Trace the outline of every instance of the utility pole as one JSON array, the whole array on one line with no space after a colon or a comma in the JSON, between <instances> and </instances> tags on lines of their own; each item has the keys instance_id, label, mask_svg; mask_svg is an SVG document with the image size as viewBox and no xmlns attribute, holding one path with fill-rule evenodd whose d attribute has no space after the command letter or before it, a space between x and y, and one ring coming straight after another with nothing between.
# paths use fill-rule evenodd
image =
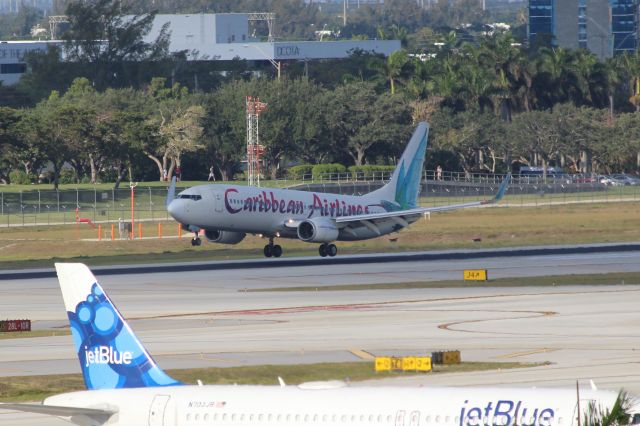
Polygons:
<instances>
[{"instance_id":1,"label":"utility pole","mask_svg":"<svg viewBox=\"0 0 640 426\"><path fill-rule=\"evenodd\" d=\"M349 0L344 0L343 7L343 27L346 27L347 23L347 1Z\"/></svg>"}]
</instances>

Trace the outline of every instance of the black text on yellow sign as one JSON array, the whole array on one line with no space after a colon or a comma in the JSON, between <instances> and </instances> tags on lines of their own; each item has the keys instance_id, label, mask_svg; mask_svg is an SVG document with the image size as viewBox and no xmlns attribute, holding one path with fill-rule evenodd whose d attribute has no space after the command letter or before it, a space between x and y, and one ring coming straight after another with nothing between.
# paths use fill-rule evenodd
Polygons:
<instances>
[{"instance_id":1,"label":"black text on yellow sign","mask_svg":"<svg viewBox=\"0 0 640 426\"><path fill-rule=\"evenodd\" d=\"M488 279L487 269L476 269L474 270L464 270L464 280L467 281L487 281Z\"/></svg>"}]
</instances>

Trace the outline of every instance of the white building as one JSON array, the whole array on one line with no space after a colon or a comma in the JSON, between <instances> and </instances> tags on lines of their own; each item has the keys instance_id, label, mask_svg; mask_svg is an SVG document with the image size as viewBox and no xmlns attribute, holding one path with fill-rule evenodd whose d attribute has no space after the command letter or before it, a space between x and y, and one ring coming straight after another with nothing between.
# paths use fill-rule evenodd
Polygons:
<instances>
[{"instance_id":1,"label":"white building","mask_svg":"<svg viewBox=\"0 0 640 426\"><path fill-rule=\"evenodd\" d=\"M61 44L57 41L0 41L0 82L4 85L12 85L17 83L23 73L25 73L27 68L24 59L25 54L32 51L40 51L45 52L49 45Z\"/></svg>"},{"instance_id":2,"label":"white building","mask_svg":"<svg viewBox=\"0 0 640 426\"><path fill-rule=\"evenodd\" d=\"M152 28L146 38L148 42L155 40L166 24L170 33L170 53L186 52L188 60L230 61L236 59L254 61L269 61L278 66L282 61L332 59L348 58L354 51L361 51L380 54L387 56L401 48L399 40L360 40L338 41L275 41L261 42L249 35L249 14L230 13L224 14L156 15ZM24 53L33 50L46 51L48 45L61 45L61 41L0 41L0 82L5 85L15 84L26 70L26 65L23 60Z\"/></svg>"},{"instance_id":3,"label":"white building","mask_svg":"<svg viewBox=\"0 0 640 426\"><path fill-rule=\"evenodd\" d=\"M317 41L282 41L260 42L249 34L249 14L239 13L218 14L169 15L157 15L145 41L152 41L156 39L164 25L168 25L168 29L171 34L169 51L174 52L186 51L188 59L229 60L238 59L263 61L268 60L280 61L288 60L336 59L348 57L355 49L387 56L400 49L400 40Z\"/></svg>"}]
</instances>

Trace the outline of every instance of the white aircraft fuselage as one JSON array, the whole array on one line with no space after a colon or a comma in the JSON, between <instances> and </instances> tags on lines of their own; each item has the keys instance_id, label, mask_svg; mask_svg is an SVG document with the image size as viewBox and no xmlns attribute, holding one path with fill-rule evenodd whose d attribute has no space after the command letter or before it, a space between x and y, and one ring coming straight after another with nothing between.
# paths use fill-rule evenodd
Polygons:
<instances>
[{"instance_id":1,"label":"white aircraft fuselage","mask_svg":"<svg viewBox=\"0 0 640 426\"><path fill-rule=\"evenodd\" d=\"M272 425L345 425L428 426L577 426L577 398L575 389L465 388L452 388L346 387L334 389L306 389L294 386L194 386L86 391L59 395L45 399L44 405L87 407L110 407L118 411L107 424L130 425L172 426L206 424L231 426ZM583 391L580 396L582 401L581 411L585 412L590 401L599 407L611 407L618 395L613 391Z\"/></svg>"},{"instance_id":2,"label":"white aircraft fuselage","mask_svg":"<svg viewBox=\"0 0 640 426\"><path fill-rule=\"evenodd\" d=\"M247 186L214 184L194 186L182 192L168 207L171 215L178 221L201 229L258 234L269 236L298 239L297 225L309 219L330 221L335 218L386 212L380 201L370 196L352 196L272 188L262 188ZM312 242L348 241L374 238L395 231L397 226L391 218L382 223L378 224L379 234L364 225L339 229L335 239L319 239Z\"/></svg>"}]
</instances>

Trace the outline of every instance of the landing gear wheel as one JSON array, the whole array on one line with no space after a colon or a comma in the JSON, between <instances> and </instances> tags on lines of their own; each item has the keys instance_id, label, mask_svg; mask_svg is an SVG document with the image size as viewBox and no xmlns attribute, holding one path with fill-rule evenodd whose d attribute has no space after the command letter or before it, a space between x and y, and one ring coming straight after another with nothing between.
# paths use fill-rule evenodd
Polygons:
<instances>
[{"instance_id":1,"label":"landing gear wheel","mask_svg":"<svg viewBox=\"0 0 640 426\"><path fill-rule=\"evenodd\" d=\"M263 252L264 252L264 256L268 258L272 257L273 255L272 245L268 244L266 245L265 246Z\"/></svg>"},{"instance_id":2,"label":"landing gear wheel","mask_svg":"<svg viewBox=\"0 0 640 426\"><path fill-rule=\"evenodd\" d=\"M271 251L272 251L273 257L279 258L283 254L283 250L281 246L279 245L274 245Z\"/></svg>"},{"instance_id":3,"label":"landing gear wheel","mask_svg":"<svg viewBox=\"0 0 640 426\"><path fill-rule=\"evenodd\" d=\"M337 252L337 247L333 244L329 244L326 248L326 252L328 256L332 257L336 256Z\"/></svg>"},{"instance_id":4,"label":"landing gear wheel","mask_svg":"<svg viewBox=\"0 0 640 426\"><path fill-rule=\"evenodd\" d=\"M191 241L191 245L194 246L200 246L202 242L200 238L198 237L194 237Z\"/></svg>"},{"instance_id":5,"label":"landing gear wheel","mask_svg":"<svg viewBox=\"0 0 640 426\"><path fill-rule=\"evenodd\" d=\"M326 257L328 253L327 252L327 245L325 244L321 244L319 247L319 255L322 257Z\"/></svg>"}]
</instances>

